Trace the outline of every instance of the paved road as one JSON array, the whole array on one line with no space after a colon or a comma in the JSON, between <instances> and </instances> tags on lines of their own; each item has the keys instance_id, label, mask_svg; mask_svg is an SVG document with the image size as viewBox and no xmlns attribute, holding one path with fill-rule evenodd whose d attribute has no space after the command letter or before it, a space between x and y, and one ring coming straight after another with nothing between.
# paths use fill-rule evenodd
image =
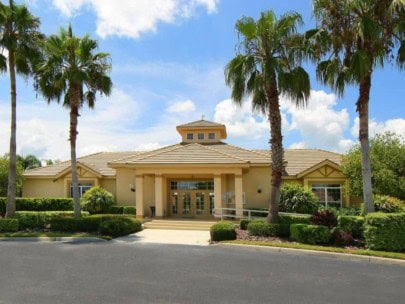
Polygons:
<instances>
[{"instance_id":1,"label":"paved road","mask_svg":"<svg viewBox=\"0 0 405 304\"><path fill-rule=\"evenodd\" d=\"M404 303L405 295L405 266L368 263L364 261L343 260L338 258L313 256L300 253L282 253L263 249L221 246L191 246L116 242L71 244L63 243L29 243L1 242L0 247L0 303L192 303L312 303Z\"/></svg>"}]
</instances>

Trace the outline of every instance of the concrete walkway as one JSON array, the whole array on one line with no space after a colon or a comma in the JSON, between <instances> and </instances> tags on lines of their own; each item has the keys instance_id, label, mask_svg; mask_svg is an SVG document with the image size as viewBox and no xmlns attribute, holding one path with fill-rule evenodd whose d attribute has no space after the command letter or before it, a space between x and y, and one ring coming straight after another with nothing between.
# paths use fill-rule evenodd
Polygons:
<instances>
[{"instance_id":1,"label":"concrete walkway","mask_svg":"<svg viewBox=\"0 0 405 304\"><path fill-rule=\"evenodd\" d=\"M192 245L196 245L205 246L209 245L210 235L210 231L175 230L150 229L145 229L140 232L112 240L114 242L137 243L150 243L169 244Z\"/></svg>"}]
</instances>

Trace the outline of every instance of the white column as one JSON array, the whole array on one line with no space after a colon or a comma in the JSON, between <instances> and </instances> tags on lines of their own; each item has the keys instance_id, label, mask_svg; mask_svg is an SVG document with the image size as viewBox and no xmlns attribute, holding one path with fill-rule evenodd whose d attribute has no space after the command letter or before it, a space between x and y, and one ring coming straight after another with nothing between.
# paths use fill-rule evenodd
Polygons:
<instances>
[{"instance_id":1,"label":"white column","mask_svg":"<svg viewBox=\"0 0 405 304\"><path fill-rule=\"evenodd\" d=\"M162 175L157 175L156 173L155 178L155 200L156 216L159 217L163 217L164 215L163 195L163 180Z\"/></svg>"},{"instance_id":2,"label":"white column","mask_svg":"<svg viewBox=\"0 0 405 304\"><path fill-rule=\"evenodd\" d=\"M220 175L214 175L214 202L215 214L218 215L221 213L220 208L222 208L222 176Z\"/></svg>"},{"instance_id":3,"label":"white column","mask_svg":"<svg viewBox=\"0 0 405 304\"><path fill-rule=\"evenodd\" d=\"M235 174L235 201L236 215L239 216L243 216L243 194L242 179L242 175Z\"/></svg>"},{"instance_id":4,"label":"white column","mask_svg":"<svg viewBox=\"0 0 405 304\"><path fill-rule=\"evenodd\" d=\"M143 175L136 175L136 183L135 187L136 195L136 216L140 218L143 218L144 216L144 201L143 188L144 179Z\"/></svg>"}]
</instances>

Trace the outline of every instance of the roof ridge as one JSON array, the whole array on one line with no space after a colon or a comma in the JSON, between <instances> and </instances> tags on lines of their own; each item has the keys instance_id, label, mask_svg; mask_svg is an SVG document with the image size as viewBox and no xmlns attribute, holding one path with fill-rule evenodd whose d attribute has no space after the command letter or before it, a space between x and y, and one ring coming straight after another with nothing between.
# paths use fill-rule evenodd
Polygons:
<instances>
[{"instance_id":1,"label":"roof ridge","mask_svg":"<svg viewBox=\"0 0 405 304\"><path fill-rule=\"evenodd\" d=\"M107 162L107 166L110 163L120 161L122 161L129 158L134 157L135 157L140 154L146 153L147 151L142 152L138 151L134 151L132 152L122 152L125 153L134 153L136 154L132 155L116 159L112 160Z\"/></svg>"},{"instance_id":2,"label":"roof ridge","mask_svg":"<svg viewBox=\"0 0 405 304\"><path fill-rule=\"evenodd\" d=\"M225 155L232 158L240 160L246 162L251 162L240 157L229 154L215 149L211 147L205 146L207 145L202 145L198 143L194 143L201 146L209 150L214 151L221 154ZM229 144L224 144L227 145Z\"/></svg>"},{"instance_id":3,"label":"roof ridge","mask_svg":"<svg viewBox=\"0 0 405 304\"><path fill-rule=\"evenodd\" d=\"M257 154L263 156L261 155L267 156L263 153L258 151L253 150L240 147L230 144L226 144L228 145L238 149L241 150L247 151L252 153ZM261 149L264 150L268 150L266 149Z\"/></svg>"},{"instance_id":4,"label":"roof ridge","mask_svg":"<svg viewBox=\"0 0 405 304\"><path fill-rule=\"evenodd\" d=\"M139 158L136 160L143 160L149 157L155 156L161 154L165 152L169 152L180 148L185 146L179 144L173 144L175 145L160 148L152 151L156 151L156 153L152 153L148 155L143 155L147 153L147 150L146 152L141 154ZM172 148L168 149L167 148L171 147ZM167 149L168 150L163 150L166 149Z\"/></svg>"}]
</instances>

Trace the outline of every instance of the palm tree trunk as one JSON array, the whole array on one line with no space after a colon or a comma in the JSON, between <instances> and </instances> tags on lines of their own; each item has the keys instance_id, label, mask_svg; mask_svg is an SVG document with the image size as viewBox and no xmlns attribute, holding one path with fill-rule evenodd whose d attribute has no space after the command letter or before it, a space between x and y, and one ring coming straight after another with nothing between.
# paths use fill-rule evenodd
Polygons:
<instances>
[{"instance_id":1,"label":"palm tree trunk","mask_svg":"<svg viewBox=\"0 0 405 304\"><path fill-rule=\"evenodd\" d=\"M11 97L11 126L9 160L9 166L8 183L7 194L6 217L12 217L15 215L16 205L16 83L15 64L14 66L15 59L15 55L14 50L9 50L9 58L8 56L9 64L10 75Z\"/></svg>"},{"instance_id":2,"label":"palm tree trunk","mask_svg":"<svg viewBox=\"0 0 405 304\"><path fill-rule=\"evenodd\" d=\"M359 91L359 98L356 105L359 116L359 138L361 149L362 175L363 187L364 213L374 212L374 208L372 191L371 172L370 152L369 139L369 98L371 86L371 72L361 81Z\"/></svg>"},{"instance_id":3,"label":"palm tree trunk","mask_svg":"<svg viewBox=\"0 0 405 304\"><path fill-rule=\"evenodd\" d=\"M74 87L70 89L69 95L71 108L70 115L70 137L69 137L71 153L71 167L72 183L72 187L74 206L74 218L81 218L81 212L80 199L78 185L77 165L76 152L76 141L78 132L77 131L78 120L79 112L78 114L79 104L79 90Z\"/></svg>"},{"instance_id":4,"label":"palm tree trunk","mask_svg":"<svg viewBox=\"0 0 405 304\"><path fill-rule=\"evenodd\" d=\"M269 205L270 211L267 220L270 223L278 223L279 217L280 191L283 169L283 148L282 143L281 120L278 91L274 85L268 91L269 112L270 132L271 138L270 142L271 146L272 168L270 200Z\"/></svg>"}]
</instances>

